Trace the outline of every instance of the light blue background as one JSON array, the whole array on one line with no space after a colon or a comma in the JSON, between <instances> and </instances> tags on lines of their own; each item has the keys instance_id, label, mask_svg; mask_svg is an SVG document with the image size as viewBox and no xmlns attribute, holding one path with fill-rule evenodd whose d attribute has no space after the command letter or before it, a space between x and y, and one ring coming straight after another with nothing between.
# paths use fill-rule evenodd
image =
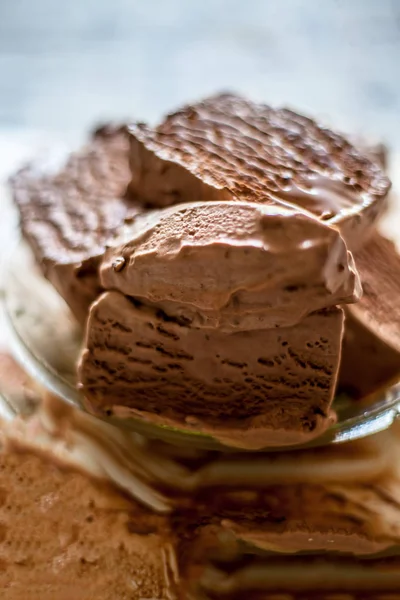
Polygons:
<instances>
[{"instance_id":1,"label":"light blue background","mask_svg":"<svg viewBox=\"0 0 400 600\"><path fill-rule=\"evenodd\" d=\"M187 100L222 89L235 89L273 104L287 104L329 120L341 128L361 129L395 143L400 132L400 0L200 0L23 0L0 0L0 128L29 128L54 130L61 132L80 132L94 121L109 118L134 118L155 120L160 114Z\"/></svg>"}]
</instances>

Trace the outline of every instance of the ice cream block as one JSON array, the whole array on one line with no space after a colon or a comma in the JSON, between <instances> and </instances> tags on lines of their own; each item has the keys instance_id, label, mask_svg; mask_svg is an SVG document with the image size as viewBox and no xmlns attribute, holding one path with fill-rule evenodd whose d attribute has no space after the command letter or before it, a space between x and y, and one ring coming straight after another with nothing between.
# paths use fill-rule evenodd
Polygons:
<instances>
[{"instance_id":1,"label":"ice cream block","mask_svg":"<svg viewBox=\"0 0 400 600\"><path fill-rule=\"evenodd\" d=\"M355 398L362 398L383 389L400 378L400 257L394 244L377 232L364 248L355 254L355 259L361 278L363 290L362 299L356 305L346 308L346 321L339 381L339 388Z\"/></svg>"},{"instance_id":2,"label":"ice cream block","mask_svg":"<svg viewBox=\"0 0 400 600\"><path fill-rule=\"evenodd\" d=\"M342 136L308 118L287 109L275 109L263 104L258 104L232 94L220 94L188 106L169 115L155 128L142 124L131 124L131 162L132 178L129 188L133 197L141 198L153 206L164 206L181 202L205 200L241 200L271 204L293 204L310 212L328 224L338 227L351 250L361 246L370 233L373 224L382 212L389 187L389 181L376 161L369 158L368 153L360 151Z\"/></svg>"},{"instance_id":3,"label":"ice cream block","mask_svg":"<svg viewBox=\"0 0 400 600\"><path fill-rule=\"evenodd\" d=\"M325 225L314 217L303 213L296 208L240 202L201 202L181 205L138 218L133 228L127 228L106 253L101 265L101 283L104 289L117 290L128 296L155 303L170 316L178 316L194 327L217 328L224 330L249 330L293 325L312 312L339 304L357 301L361 295L361 287L352 257L338 231Z\"/></svg>"},{"instance_id":4,"label":"ice cream block","mask_svg":"<svg viewBox=\"0 0 400 600\"><path fill-rule=\"evenodd\" d=\"M195 328L164 314L157 308L141 304L117 292L105 292L91 308L79 370L80 386L91 410L98 414L124 416L140 415L155 423L187 428L211 434L226 444L256 449L271 445L290 444L308 440L322 433L334 420L330 409L339 365L343 323L343 310L335 307L311 314L295 326L226 333L216 329Z\"/></svg>"},{"instance_id":5,"label":"ice cream block","mask_svg":"<svg viewBox=\"0 0 400 600\"><path fill-rule=\"evenodd\" d=\"M140 207L123 198L130 178L128 159L129 142L124 128L102 127L95 132L86 147L74 154L66 156L64 151L53 151L46 157L41 157L18 172L11 180L13 196L19 210L22 233L32 248L38 263L44 274L52 283L80 321L85 322L88 307L101 291L97 270L99 258L103 254L107 240L114 236L116 231L125 221L134 218Z\"/></svg>"},{"instance_id":6,"label":"ice cream block","mask_svg":"<svg viewBox=\"0 0 400 600\"><path fill-rule=\"evenodd\" d=\"M104 289L120 290L105 295L91 308L79 373L81 387L92 410L105 414L138 411L148 419L193 425L200 431L212 430L218 439L255 448L310 439L321 433L333 420L330 410L340 358L343 313L335 305L359 299L360 287L352 257L338 231L295 208L227 201L186 204L138 218L133 232L125 231L124 240L107 251L100 270Z\"/></svg>"}]
</instances>

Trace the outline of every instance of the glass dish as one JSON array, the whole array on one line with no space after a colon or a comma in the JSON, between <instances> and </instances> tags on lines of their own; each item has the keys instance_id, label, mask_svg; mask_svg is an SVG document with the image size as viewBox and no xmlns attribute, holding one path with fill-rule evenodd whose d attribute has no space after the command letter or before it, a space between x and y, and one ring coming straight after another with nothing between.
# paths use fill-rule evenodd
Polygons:
<instances>
[{"instance_id":1,"label":"glass dish","mask_svg":"<svg viewBox=\"0 0 400 600\"><path fill-rule=\"evenodd\" d=\"M76 363L81 344L81 331L66 305L53 288L38 271L28 250L22 243L13 254L8 264L3 301L10 344L16 358L30 376L68 403L86 411L82 397L76 386ZM322 446L363 438L388 428L400 414L400 383L396 383L367 401L354 401L347 397L337 397L332 405L338 416L337 423L321 436L306 446ZM206 450L237 450L225 446L208 435L193 431L152 424L139 418L119 419L115 417L103 418L114 424L155 439ZM288 446L268 448L267 443L264 449L273 451L294 449L301 446Z\"/></svg>"}]
</instances>

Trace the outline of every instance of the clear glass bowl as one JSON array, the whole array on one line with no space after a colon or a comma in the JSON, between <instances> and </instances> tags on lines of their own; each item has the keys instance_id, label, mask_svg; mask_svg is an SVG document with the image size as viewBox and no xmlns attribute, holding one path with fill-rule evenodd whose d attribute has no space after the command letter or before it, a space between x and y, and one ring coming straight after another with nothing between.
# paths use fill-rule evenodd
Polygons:
<instances>
[{"instance_id":1,"label":"clear glass bowl","mask_svg":"<svg viewBox=\"0 0 400 600\"><path fill-rule=\"evenodd\" d=\"M76 386L76 364L81 344L81 331L65 303L38 271L28 250L22 243L13 254L7 269L3 301L10 343L13 353L29 375L65 401L85 411L81 395ZM365 437L388 428L400 414L400 382L367 401L354 401L350 398L337 397L332 405L338 416L337 423L320 437L307 444L307 446L320 446L339 443ZM237 450L225 446L210 436L187 429L155 425L139 418L119 419L115 417L110 417L105 420L138 433L167 442L209 450ZM268 448L268 440L263 450L289 450L297 447Z\"/></svg>"}]
</instances>

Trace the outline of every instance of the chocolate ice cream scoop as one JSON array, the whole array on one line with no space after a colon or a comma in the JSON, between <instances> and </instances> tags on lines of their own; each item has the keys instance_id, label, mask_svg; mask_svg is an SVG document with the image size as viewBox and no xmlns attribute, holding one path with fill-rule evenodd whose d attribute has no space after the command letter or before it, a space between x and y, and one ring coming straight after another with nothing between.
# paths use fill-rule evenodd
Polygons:
<instances>
[{"instance_id":1,"label":"chocolate ice cream scoop","mask_svg":"<svg viewBox=\"0 0 400 600\"><path fill-rule=\"evenodd\" d=\"M322 433L335 421L330 409L339 364L343 322L343 310L335 307L308 316L295 326L226 333L218 329L202 329L189 326L154 307L143 305L116 292L106 292L92 305L87 327L86 338L78 372L80 385L91 411L101 415L112 415L120 417L138 416L155 424L186 429L211 435L226 445L254 449L307 442Z\"/></svg>"},{"instance_id":2,"label":"chocolate ice cream scoop","mask_svg":"<svg viewBox=\"0 0 400 600\"><path fill-rule=\"evenodd\" d=\"M182 317L197 327L244 330L293 325L312 312L334 305L359 300L361 288L351 255L337 230L327 226L317 219L292 207L241 202L200 202L181 205L138 219L133 231L126 231L122 240L107 251L101 265L101 283L104 288L118 290L127 295L162 304L162 308L170 315Z\"/></svg>"},{"instance_id":3,"label":"chocolate ice cream scoop","mask_svg":"<svg viewBox=\"0 0 400 600\"><path fill-rule=\"evenodd\" d=\"M11 180L14 199L19 209L22 232L29 243L44 274L53 284L81 322L85 321L89 305L101 292L97 271L99 259L104 251L106 242L126 220L132 219L140 208L130 201L123 198L129 180L128 149L129 145L127 135L123 129L109 127L98 130L85 148L65 159L65 152L58 156L53 153L46 159L42 158L20 170Z\"/></svg>"},{"instance_id":4,"label":"chocolate ice cream scoop","mask_svg":"<svg viewBox=\"0 0 400 600\"><path fill-rule=\"evenodd\" d=\"M361 246L375 221L382 211L390 184L377 162L358 150L343 137L307 118L287 109L274 109L266 105L253 103L235 95L221 94L183 108L169 116L154 129L142 124L131 124L131 162L132 178L129 188L132 195L143 199L153 206L165 206L179 202L206 200L243 200L268 204L293 204L310 212L325 222L338 227L351 250Z\"/></svg>"}]
</instances>

